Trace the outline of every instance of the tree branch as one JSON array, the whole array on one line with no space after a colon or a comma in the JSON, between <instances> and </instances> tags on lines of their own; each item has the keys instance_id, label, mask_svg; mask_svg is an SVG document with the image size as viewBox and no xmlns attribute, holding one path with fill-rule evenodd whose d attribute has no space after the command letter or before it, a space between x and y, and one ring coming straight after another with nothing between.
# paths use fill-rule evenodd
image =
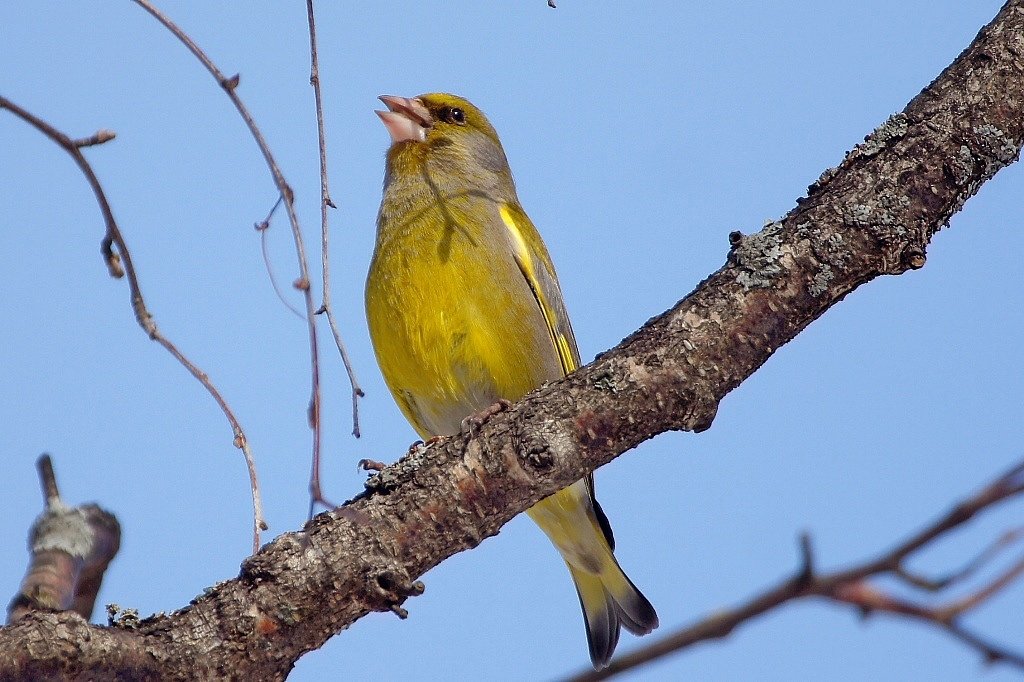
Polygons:
<instances>
[{"instance_id":1,"label":"tree branch","mask_svg":"<svg viewBox=\"0 0 1024 682\"><path fill-rule=\"evenodd\" d=\"M358 400L365 395L359 384L347 349L342 339L332 306L331 299L329 256L330 252L328 209L337 207L330 195L327 167L326 134L324 122L322 94L320 84L318 46L313 0L307 0L307 22L309 34L310 54L310 84L313 89L317 124L321 190L321 249L322 283L321 304L316 311L316 315L325 314L348 377L351 389L352 419L353 426L352 433L358 439L361 434L359 422Z\"/></svg>"},{"instance_id":2,"label":"tree branch","mask_svg":"<svg viewBox=\"0 0 1024 682\"><path fill-rule=\"evenodd\" d=\"M294 194L255 120L237 92L240 81L239 74L227 77L213 61L187 33L149 0L133 0L162 25L190 51L216 81L234 106L249 130L266 163L284 205L291 227L298 265L299 276L292 285L302 293L305 306L304 318L307 324L310 357L311 379L310 397L307 413L312 435L312 475L310 484L311 510L317 502L332 507L323 496L320 485L319 475L322 439L321 418L320 354L308 262L304 241L294 202Z\"/></svg>"},{"instance_id":3,"label":"tree branch","mask_svg":"<svg viewBox=\"0 0 1024 682\"><path fill-rule=\"evenodd\" d=\"M711 426L719 401L806 326L866 281L923 266L929 240L995 172L1017 159L1024 136L1024 0L1011 0L959 58L905 108L878 128L836 168L826 171L785 218L750 236L732 235L728 261L685 299L578 372L535 391L470 434L462 434L414 452L368 480L366 491L340 509L316 517L300 532L284 534L244 562L238 578L216 585L179 612L147 618L134 633L137 645L161 663L165 679L216 677L228 670L238 678L281 679L298 659L370 611L399 611L403 601L420 590L416 578L451 555L473 547L534 503L653 436L668 430L702 430ZM73 642L85 655L109 644L108 662L113 667L123 630L95 628ZM36 622L0 631L0 652L10 652L41 624ZM61 638L32 649L55 666L72 664L61 659ZM0 657L0 676L21 673L16 661Z\"/></svg>"},{"instance_id":4,"label":"tree branch","mask_svg":"<svg viewBox=\"0 0 1024 682\"><path fill-rule=\"evenodd\" d=\"M90 617L105 572L120 547L120 526L115 516L92 503L71 508L61 499L50 457L44 453L37 462L46 507L33 524L30 534L29 546L32 558L24 580L8 608L8 622L13 623L36 610L70 610L86 619Z\"/></svg>"},{"instance_id":5,"label":"tree branch","mask_svg":"<svg viewBox=\"0 0 1024 682\"><path fill-rule=\"evenodd\" d=\"M585 670L570 678L567 682L595 682L609 678L695 644L728 636L739 626L787 602L810 597L819 597L856 606L865 617L878 611L925 622L940 628L982 654L987 662L1002 662L1024 669L1024 656L991 643L965 629L958 621L959 616L994 596L1024 571L1024 562L1017 562L981 589L965 598L943 606L929 607L909 602L890 595L866 579L885 574L901 577L903 564L911 555L951 530L964 524L982 511L1024 493L1024 461L1016 466L909 539L878 557L846 570L820 574L815 571L809 537L801 538L803 562L796 574L759 594L738 607L718 611L714 614L615 660L603 671ZM977 558L983 561L993 557L992 552L984 552Z\"/></svg>"},{"instance_id":6,"label":"tree branch","mask_svg":"<svg viewBox=\"0 0 1024 682\"><path fill-rule=\"evenodd\" d=\"M127 279L132 309L138 324L150 339L158 343L198 381L217 403L232 429L234 445L242 451L249 476L253 507L253 552L259 548L260 531L267 529L254 456L243 428L227 401L206 372L188 358L157 326L155 318L148 308L133 264L132 257L101 183L81 149L113 140L116 136L112 131L102 130L88 137L75 140L5 97L0 96L0 109L5 109L35 128L62 148L72 157L86 178L98 202L106 227L106 232L101 242L101 251L111 277Z\"/></svg>"}]
</instances>

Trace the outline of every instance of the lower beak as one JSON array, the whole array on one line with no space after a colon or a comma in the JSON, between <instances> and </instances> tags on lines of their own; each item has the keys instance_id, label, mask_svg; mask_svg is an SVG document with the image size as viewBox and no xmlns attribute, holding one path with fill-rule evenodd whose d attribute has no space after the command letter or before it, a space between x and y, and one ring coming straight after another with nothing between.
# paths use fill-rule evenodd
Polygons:
<instances>
[{"instance_id":1,"label":"lower beak","mask_svg":"<svg viewBox=\"0 0 1024 682\"><path fill-rule=\"evenodd\" d=\"M389 95L383 95L378 98L387 106L388 111L376 111L390 134L393 143L408 141L424 141L427 129L431 127L433 123L430 113L419 99L413 98L406 98Z\"/></svg>"}]
</instances>

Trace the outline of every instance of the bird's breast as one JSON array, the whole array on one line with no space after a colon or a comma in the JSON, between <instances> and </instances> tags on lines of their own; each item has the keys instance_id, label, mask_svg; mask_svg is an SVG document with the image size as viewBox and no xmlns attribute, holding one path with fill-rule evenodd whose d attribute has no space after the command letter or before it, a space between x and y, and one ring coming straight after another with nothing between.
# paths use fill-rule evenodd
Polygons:
<instances>
[{"instance_id":1,"label":"bird's breast","mask_svg":"<svg viewBox=\"0 0 1024 682\"><path fill-rule=\"evenodd\" d=\"M371 337L384 378L400 406L422 436L457 432L463 418L502 399L515 400L542 383L562 375L558 360L536 300L516 264L496 218L496 208L485 200L478 204L452 201L419 207L411 216L407 206L393 214L405 217L392 224L383 204L377 244L367 281L366 304Z\"/></svg>"}]
</instances>

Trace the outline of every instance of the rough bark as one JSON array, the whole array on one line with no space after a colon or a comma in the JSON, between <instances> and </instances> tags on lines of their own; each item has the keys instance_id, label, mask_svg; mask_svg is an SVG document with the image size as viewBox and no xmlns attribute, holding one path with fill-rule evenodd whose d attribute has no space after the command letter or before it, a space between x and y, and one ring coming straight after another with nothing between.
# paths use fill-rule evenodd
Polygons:
<instances>
[{"instance_id":1,"label":"rough bark","mask_svg":"<svg viewBox=\"0 0 1024 682\"><path fill-rule=\"evenodd\" d=\"M732 235L728 262L677 305L573 375L531 393L512 408L487 420L474 434L456 436L414 453L370 478L366 492L340 509L317 517L300 532L283 534L244 562L239 577L213 587L180 611L147 619L132 630L89 626L72 614L35 614L0 632L0 678L64 673L72 677L88 668L95 677L190 679L281 679L297 659L372 610L395 610L420 588L414 579L451 555L473 547L538 500L659 433L670 430L702 430L711 426L719 401L796 334L857 287L877 277L923 267L928 241L996 171L1017 159L1024 139L1024 0L1010 0L963 54L904 109L881 125L836 168L827 170L785 218L750 236Z\"/></svg>"}]
</instances>

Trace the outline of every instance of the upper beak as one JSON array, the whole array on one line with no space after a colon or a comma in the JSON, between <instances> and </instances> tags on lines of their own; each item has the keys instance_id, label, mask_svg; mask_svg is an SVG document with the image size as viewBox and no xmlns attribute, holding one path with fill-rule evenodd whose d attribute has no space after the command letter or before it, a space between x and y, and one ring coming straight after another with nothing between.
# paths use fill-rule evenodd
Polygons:
<instances>
[{"instance_id":1,"label":"upper beak","mask_svg":"<svg viewBox=\"0 0 1024 682\"><path fill-rule=\"evenodd\" d=\"M427 129L431 127L433 123L430 113L419 99L387 95L382 95L378 98L387 106L388 111L375 111L386 127L394 143L405 141L424 141Z\"/></svg>"}]
</instances>

